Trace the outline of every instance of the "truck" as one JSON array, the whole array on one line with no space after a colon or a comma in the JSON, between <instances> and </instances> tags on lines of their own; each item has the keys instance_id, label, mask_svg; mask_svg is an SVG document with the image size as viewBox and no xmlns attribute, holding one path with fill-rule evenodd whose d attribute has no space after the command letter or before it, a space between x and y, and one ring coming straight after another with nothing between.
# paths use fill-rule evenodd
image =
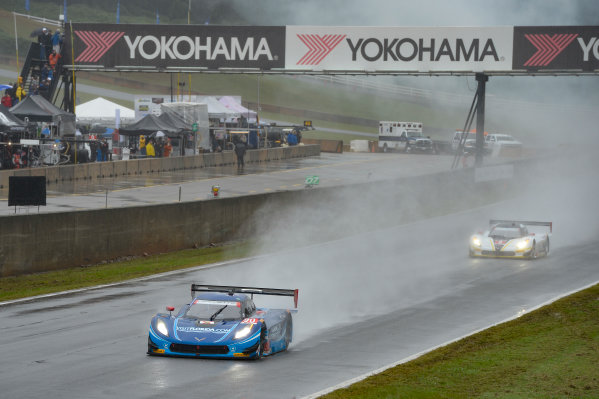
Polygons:
<instances>
[{"instance_id":1,"label":"truck","mask_svg":"<svg viewBox=\"0 0 599 399\"><path fill-rule=\"evenodd\" d=\"M430 138L423 136L422 123L418 122L384 121L379 121L379 133L378 148L384 152L388 152L392 150L396 151L411 152L434 153L434 148L432 140Z\"/></svg>"}]
</instances>

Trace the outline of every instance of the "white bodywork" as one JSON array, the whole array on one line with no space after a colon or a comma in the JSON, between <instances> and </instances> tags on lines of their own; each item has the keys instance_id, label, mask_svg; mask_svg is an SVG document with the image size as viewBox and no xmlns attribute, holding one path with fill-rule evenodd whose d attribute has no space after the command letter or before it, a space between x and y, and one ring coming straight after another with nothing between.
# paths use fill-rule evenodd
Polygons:
<instances>
[{"instance_id":1,"label":"white bodywork","mask_svg":"<svg viewBox=\"0 0 599 399\"><path fill-rule=\"evenodd\" d=\"M533 259L539 256L548 256L550 248L550 240L552 225L550 222L530 222L508 221L492 221L491 226L489 230L471 236L469 243L469 256L488 257L527 258ZM529 226L545 226L550 228L550 232L533 232L528 229Z\"/></svg>"}]
</instances>

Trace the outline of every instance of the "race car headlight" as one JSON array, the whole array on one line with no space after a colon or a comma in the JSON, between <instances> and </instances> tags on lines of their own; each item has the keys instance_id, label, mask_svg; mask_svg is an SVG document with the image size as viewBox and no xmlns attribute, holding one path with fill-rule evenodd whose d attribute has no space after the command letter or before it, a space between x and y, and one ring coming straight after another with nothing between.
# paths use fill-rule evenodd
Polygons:
<instances>
[{"instance_id":1,"label":"race car headlight","mask_svg":"<svg viewBox=\"0 0 599 399\"><path fill-rule=\"evenodd\" d=\"M156 323L156 327L157 331L163 335L168 337L168 329L165 322L164 321L159 319Z\"/></svg>"},{"instance_id":2,"label":"race car headlight","mask_svg":"<svg viewBox=\"0 0 599 399\"><path fill-rule=\"evenodd\" d=\"M234 338L236 339L240 339L245 337L251 332L252 328L252 326L250 325L248 325L236 332Z\"/></svg>"},{"instance_id":3,"label":"race car headlight","mask_svg":"<svg viewBox=\"0 0 599 399\"><path fill-rule=\"evenodd\" d=\"M517 248L519 249L523 249L529 246L530 242L529 238L524 240L520 240L517 244Z\"/></svg>"},{"instance_id":4,"label":"race car headlight","mask_svg":"<svg viewBox=\"0 0 599 399\"><path fill-rule=\"evenodd\" d=\"M481 246L481 242L479 238L477 237L473 237L471 241L473 246L479 247Z\"/></svg>"}]
</instances>

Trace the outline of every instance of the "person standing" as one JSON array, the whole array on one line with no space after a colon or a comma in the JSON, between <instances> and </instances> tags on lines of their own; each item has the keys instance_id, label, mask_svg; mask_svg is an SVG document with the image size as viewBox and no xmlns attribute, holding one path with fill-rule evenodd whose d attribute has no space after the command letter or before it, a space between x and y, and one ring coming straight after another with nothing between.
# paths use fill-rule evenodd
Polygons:
<instances>
[{"instance_id":1,"label":"person standing","mask_svg":"<svg viewBox=\"0 0 599 399\"><path fill-rule=\"evenodd\" d=\"M155 155L154 141L153 137L151 140L150 138L146 145L146 153L147 157L155 157L156 153Z\"/></svg>"},{"instance_id":2,"label":"person standing","mask_svg":"<svg viewBox=\"0 0 599 399\"><path fill-rule=\"evenodd\" d=\"M164 146L163 153L165 158L166 157L170 157L170 155L172 151L171 139L169 138L168 138Z\"/></svg>"},{"instance_id":3,"label":"person standing","mask_svg":"<svg viewBox=\"0 0 599 399\"><path fill-rule=\"evenodd\" d=\"M243 139L241 139L236 143L235 148L235 152L237 159L237 164L238 168L244 168L244 156L247 149L247 145L245 143Z\"/></svg>"},{"instance_id":4,"label":"person standing","mask_svg":"<svg viewBox=\"0 0 599 399\"><path fill-rule=\"evenodd\" d=\"M52 37L51 41L53 50L58 54L60 55L61 46L63 41L61 35L60 31L58 28Z\"/></svg>"}]
</instances>

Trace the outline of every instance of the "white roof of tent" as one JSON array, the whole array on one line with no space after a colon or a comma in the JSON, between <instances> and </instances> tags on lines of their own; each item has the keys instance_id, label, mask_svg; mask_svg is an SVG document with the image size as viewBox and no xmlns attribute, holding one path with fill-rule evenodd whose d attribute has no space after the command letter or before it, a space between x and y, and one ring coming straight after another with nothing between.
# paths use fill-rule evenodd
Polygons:
<instances>
[{"instance_id":1,"label":"white roof of tent","mask_svg":"<svg viewBox=\"0 0 599 399\"><path fill-rule=\"evenodd\" d=\"M134 110L123 106L100 97L76 106L76 116L78 121L83 121L100 122L104 121L108 122L116 119L115 113L116 109L120 109L120 118L122 122L133 122L135 119L135 114Z\"/></svg>"},{"instance_id":2,"label":"white roof of tent","mask_svg":"<svg viewBox=\"0 0 599 399\"><path fill-rule=\"evenodd\" d=\"M197 100L202 103L206 103L208 107L208 113L210 118L234 118L240 116L240 112L227 108L223 103L219 102L217 98L212 96L198 96Z\"/></svg>"},{"instance_id":3,"label":"white roof of tent","mask_svg":"<svg viewBox=\"0 0 599 399\"><path fill-rule=\"evenodd\" d=\"M232 96L222 96L219 100L223 105L232 110L238 112L246 118L251 122L255 122L257 115L256 111L250 110L245 107Z\"/></svg>"}]
</instances>

